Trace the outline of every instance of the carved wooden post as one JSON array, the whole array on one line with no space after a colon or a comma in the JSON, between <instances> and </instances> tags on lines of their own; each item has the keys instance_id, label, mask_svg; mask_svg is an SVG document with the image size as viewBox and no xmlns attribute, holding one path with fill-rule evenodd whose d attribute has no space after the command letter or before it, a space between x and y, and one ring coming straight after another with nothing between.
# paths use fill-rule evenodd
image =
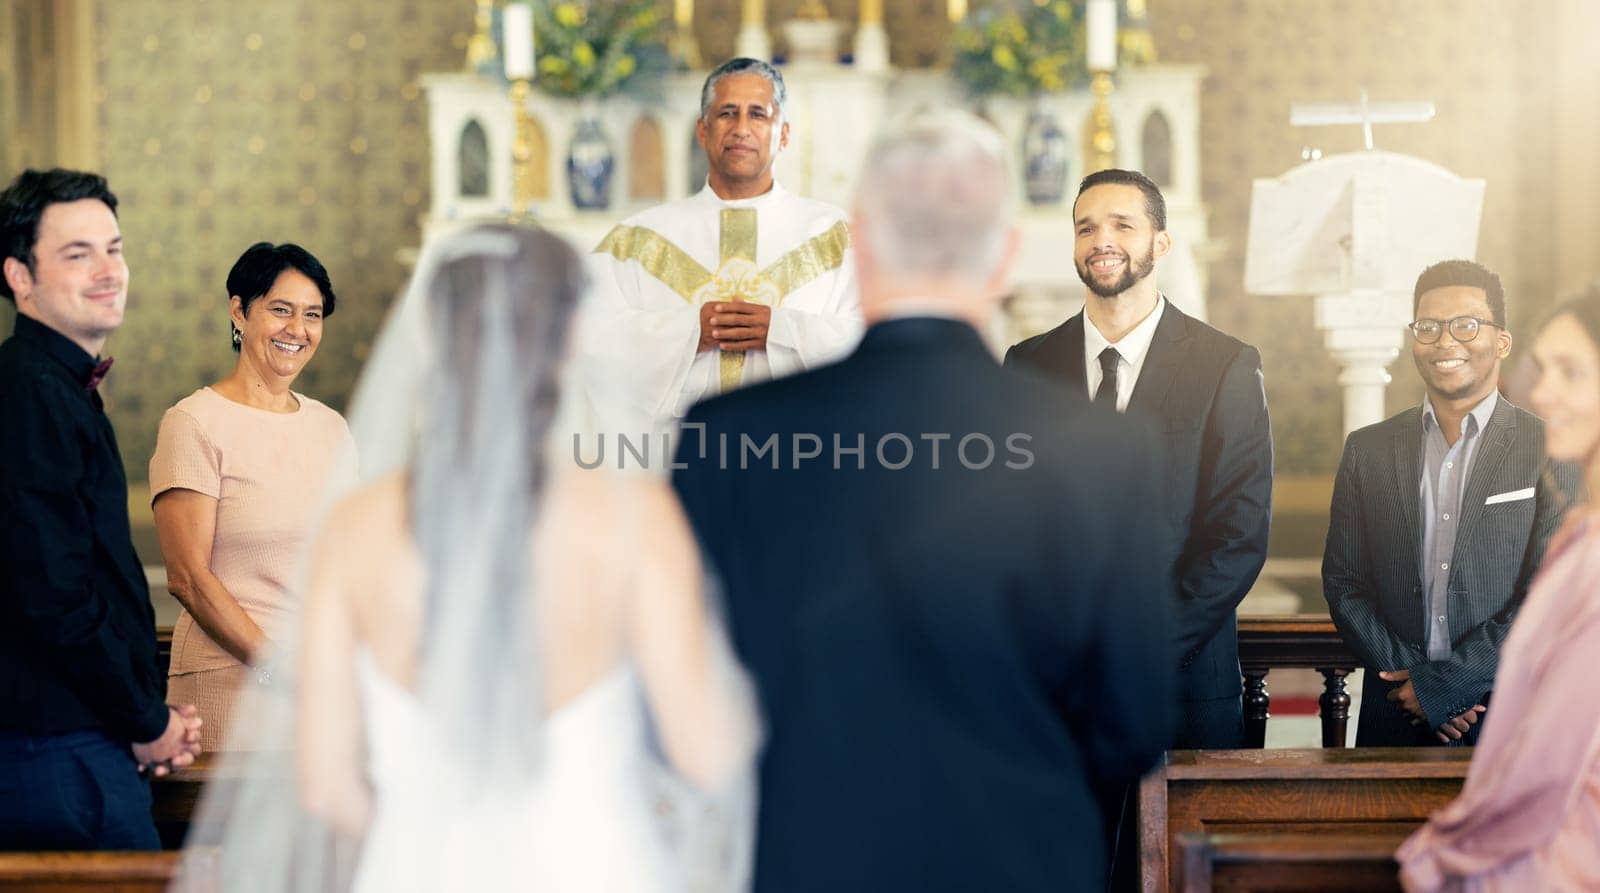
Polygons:
<instances>
[{"instance_id":1,"label":"carved wooden post","mask_svg":"<svg viewBox=\"0 0 1600 893\"><path fill-rule=\"evenodd\" d=\"M1243 671L1244 683L1243 705L1245 732L1245 747L1250 748L1263 748L1267 721L1269 717L1270 697L1265 682L1269 669L1252 667Z\"/></svg>"},{"instance_id":2,"label":"carved wooden post","mask_svg":"<svg viewBox=\"0 0 1600 893\"><path fill-rule=\"evenodd\" d=\"M1324 691L1319 700L1322 730L1322 747L1345 747L1351 699L1345 689L1345 677L1352 671L1347 668L1329 667L1319 669L1325 680Z\"/></svg>"}]
</instances>

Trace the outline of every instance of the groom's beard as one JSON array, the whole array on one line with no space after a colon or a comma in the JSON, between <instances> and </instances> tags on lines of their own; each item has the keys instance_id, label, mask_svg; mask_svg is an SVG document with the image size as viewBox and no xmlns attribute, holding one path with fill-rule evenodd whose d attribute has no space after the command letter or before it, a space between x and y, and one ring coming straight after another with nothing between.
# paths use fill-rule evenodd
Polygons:
<instances>
[{"instance_id":1,"label":"groom's beard","mask_svg":"<svg viewBox=\"0 0 1600 893\"><path fill-rule=\"evenodd\" d=\"M1081 281L1093 292L1103 298L1113 298L1131 288L1138 282L1149 276L1154 270L1153 237L1143 257L1124 264L1122 275L1110 283L1099 282L1093 275L1087 263L1075 263L1075 269ZM1122 255L1125 261L1129 260L1128 255Z\"/></svg>"}]
</instances>

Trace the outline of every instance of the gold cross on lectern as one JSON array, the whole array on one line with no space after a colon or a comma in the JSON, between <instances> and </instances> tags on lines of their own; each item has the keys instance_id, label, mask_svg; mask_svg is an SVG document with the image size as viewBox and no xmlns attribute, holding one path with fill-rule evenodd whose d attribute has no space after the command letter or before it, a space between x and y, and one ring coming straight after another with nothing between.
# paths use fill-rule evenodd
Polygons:
<instances>
[{"instance_id":1,"label":"gold cross on lectern","mask_svg":"<svg viewBox=\"0 0 1600 893\"><path fill-rule=\"evenodd\" d=\"M785 297L817 277L841 266L849 241L848 226L842 221L807 241L763 269L756 267L757 237L757 211L747 208L726 208L721 211L719 237L719 267L712 273L660 234L643 227L620 225L613 228L594 251L611 255L620 261L637 261L644 270L696 308L712 301L748 301L776 308ZM736 389L742 381L745 353L724 350L719 357L719 392Z\"/></svg>"}]
</instances>

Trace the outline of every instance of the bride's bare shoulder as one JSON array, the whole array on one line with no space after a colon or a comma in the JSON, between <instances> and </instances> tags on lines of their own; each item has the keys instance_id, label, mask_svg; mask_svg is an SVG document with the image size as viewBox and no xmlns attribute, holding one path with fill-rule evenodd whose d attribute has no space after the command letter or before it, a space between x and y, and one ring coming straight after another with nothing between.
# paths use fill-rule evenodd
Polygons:
<instances>
[{"instance_id":1,"label":"bride's bare shoulder","mask_svg":"<svg viewBox=\"0 0 1600 893\"><path fill-rule=\"evenodd\" d=\"M406 481L404 472L397 470L360 486L340 499L335 505L331 519L367 523L383 517L402 506L405 497Z\"/></svg>"},{"instance_id":2,"label":"bride's bare shoulder","mask_svg":"<svg viewBox=\"0 0 1600 893\"><path fill-rule=\"evenodd\" d=\"M603 469L572 469L559 472L552 478L548 503L555 509L579 511L585 517L614 528L621 521L641 515L653 516L663 511L675 509L676 499L668 482L657 476L635 473L620 473Z\"/></svg>"},{"instance_id":3,"label":"bride's bare shoulder","mask_svg":"<svg viewBox=\"0 0 1600 893\"><path fill-rule=\"evenodd\" d=\"M405 528L406 479L403 472L397 471L363 485L337 501L329 513L322 539L323 550L330 554L349 556L352 549L365 551L368 546L376 544L395 544Z\"/></svg>"}]
</instances>

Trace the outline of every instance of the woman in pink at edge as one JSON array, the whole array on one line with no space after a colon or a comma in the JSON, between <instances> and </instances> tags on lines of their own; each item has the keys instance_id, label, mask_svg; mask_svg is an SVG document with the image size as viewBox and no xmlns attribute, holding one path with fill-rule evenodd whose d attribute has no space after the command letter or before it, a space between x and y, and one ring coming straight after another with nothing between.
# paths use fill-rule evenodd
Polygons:
<instances>
[{"instance_id":1,"label":"woman in pink at edge","mask_svg":"<svg viewBox=\"0 0 1600 893\"><path fill-rule=\"evenodd\" d=\"M1590 503L1574 506L1559 533L1551 541L1538 576L1505 644L1495 685L1495 695L1461 795L1408 839L1396 854L1407 891L1600 891L1600 626L1600 510L1592 501L1600 491L1600 287L1592 287L1585 296L1562 306L1540 332L1533 353L1540 374L1531 403L1546 424L1546 449L1551 460L1581 463Z\"/></svg>"}]
</instances>

